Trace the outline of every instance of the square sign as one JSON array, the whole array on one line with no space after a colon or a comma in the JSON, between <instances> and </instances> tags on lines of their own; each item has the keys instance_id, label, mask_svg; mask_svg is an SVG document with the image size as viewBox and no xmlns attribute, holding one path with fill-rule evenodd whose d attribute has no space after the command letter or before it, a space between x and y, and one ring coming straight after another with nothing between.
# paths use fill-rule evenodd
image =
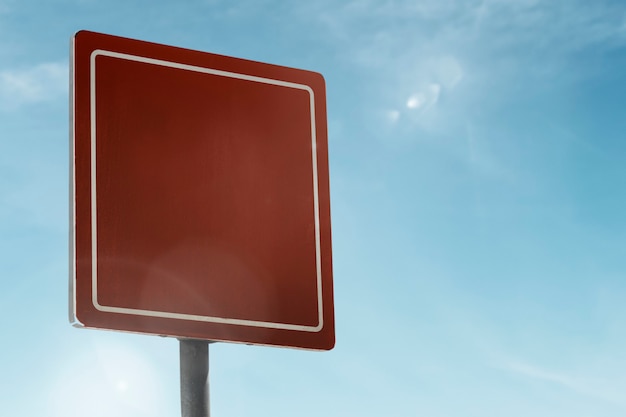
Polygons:
<instances>
[{"instance_id":1,"label":"square sign","mask_svg":"<svg viewBox=\"0 0 626 417\"><path fill-rule=\"evenodd\" d=\"M324 78L318 73L106 35L81 30L72 39L72 133L70 319L77 326L199 339L324 350L334 347L334 325L327 134Z\"/></svg>"}]
</instances>

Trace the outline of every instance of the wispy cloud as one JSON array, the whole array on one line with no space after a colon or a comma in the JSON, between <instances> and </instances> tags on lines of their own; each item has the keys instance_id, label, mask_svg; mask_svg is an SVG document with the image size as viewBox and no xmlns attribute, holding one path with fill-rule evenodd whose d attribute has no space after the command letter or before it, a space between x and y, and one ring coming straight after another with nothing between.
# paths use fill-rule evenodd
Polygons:
<instances>
[{"instance_id":1,"label":"wispy cloud","mask_svg":"<svg viewBox=\"0 0 626 417\"><path fill-rule=\"evenodd\" d=\"M11 7L8 0L0 0L0 15L7 14L11 11Z\"/></svg>"},{"instance_id":2,"label":"wispy cloud","mask_svg":"<svg viewBox=\"0 0 626 417\"><path fill-rule=\"evenodd\" d=\"M535 366L527 363L511 361L502 366L507 370L516 374L538 380L546 381L554 383L573 389L577 390L581 383L582 382L570 376L558 373Z\"/></svg>"},{"instance_id":3,"label":"wispy cloud","mask_svg":"<svg viewBox=\"0 0 626 417\"><path fill-rule=\"evenodd\" d=\"M443 125L464 129L465 121L461 121L459 115L470 115L487 105L499 106L513 91L518 92L578 77L594 69L589 65L576 65L579 54L591 48L601 50L626 44L625 21L626 5L605 2L517 0L460 0L455 2L394 0L353 0L340 4L307 6L307 13L316 15L325 35L341 50L345 59L374 79L369 85L378 86L376 102L389 123L396 124L406 121L428 130L439 128ZM438 86L437 94L433 94L432 86Z\"/></svg>"},{"instance_id":4,"label":"wispy cloud","mask_svg":"<svg viewBox=\"0 0 626 417\"><path fill-rule=\"evenodd\" d=\"M68 69L67 64L55 62L48 62L21 69L10 69L0 70L0 108L5 109L10 109L19 107L25 104L41 102L50 100L67 93L68 75Z\"/></svg>"},{"instance_id":5,"label":"wispy cloud","mask_svg":"<svg viewBox=\"0 0 626 417\"><path fill-rule=\"evenodd\" d=\"M499 365L501 369L526 378L532 381L539 381L551 383L573 391L578 394L610 403L615 405L626 406L626 399L623 394L626 383L626 379L622 376L617 378L613 375L595 376L597 375L590 376L589 374L579 375L556 371L540 367L536 365L521 361L510 360Z\"/></svg>"}]
</instances>

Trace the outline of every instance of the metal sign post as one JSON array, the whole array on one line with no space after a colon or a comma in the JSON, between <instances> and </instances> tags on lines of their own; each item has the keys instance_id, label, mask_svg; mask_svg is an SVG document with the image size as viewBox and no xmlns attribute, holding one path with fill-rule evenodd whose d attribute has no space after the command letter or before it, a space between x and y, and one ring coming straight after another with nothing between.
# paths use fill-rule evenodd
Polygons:
<instances>
[{"instance_id":1,"label":"metal sign post","mask_svg":"<svg viewBox=\"0 0 626 417\"><path fill-rule=\"evenodd\" d=\"M182 417L210 417L209 389L209 370L208 341L189 339L179 339L180 345L180 373L181 405Z\"/></svg>"},{"instance_id":2,"label":"metal sign post","mask_svg":"<svg viewBox=\"0 0 626 417\"><path fill-rule=\"evenodd\" d=\"M181 417L209 417L208 344L217 341L329 351L335 344L326 89L324 77L315 72L81 30L71 38L70 96L71 122L69 319L74 326L168 336L180 339Z\"/></svg>"}]
</instances>

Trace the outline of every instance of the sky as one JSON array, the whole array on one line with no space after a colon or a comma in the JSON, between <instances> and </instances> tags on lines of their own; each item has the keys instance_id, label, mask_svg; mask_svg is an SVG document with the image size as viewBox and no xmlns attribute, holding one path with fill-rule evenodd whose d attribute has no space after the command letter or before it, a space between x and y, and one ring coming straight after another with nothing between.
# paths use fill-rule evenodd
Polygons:
<instances>
[{"instance_id":1,"label":"sky","mask_svg":"<svg viewBox=\"0 0 626 417\"><path fill-rule=\"evenodd\" d=\"M259 416L586 417L624 417L626 405L626 155L626 4L618 1L548 0L422 0L280 1L0 0L0 414L6 416L147 416L160 417L180 415L177 339L73 328L67 320L69 161L68 69L70 36L82 29L316 71L325 75L327 94L336 328L336 347L328 353L221 343L210 346L211 409L214 416Z\"/></svg>"}]
</instances>

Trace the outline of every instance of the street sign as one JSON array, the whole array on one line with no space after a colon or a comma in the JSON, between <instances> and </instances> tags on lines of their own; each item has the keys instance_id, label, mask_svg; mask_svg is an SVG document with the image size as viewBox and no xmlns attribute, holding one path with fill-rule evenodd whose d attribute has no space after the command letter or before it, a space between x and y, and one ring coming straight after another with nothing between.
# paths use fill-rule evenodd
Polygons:
<instances>
[{"instance_id":1,"label":"street sign","mask_svg":"<svg viewBox=\"0 0 626 417\"><path fill-rule=\"evenodd\" d=\"M76 326L198 339L325 350L334 347L334 325L327 134L324 78L318 73L101 34L81 30L72 40L71 217L70 319Z\"/></svg>"}]
</instances>

